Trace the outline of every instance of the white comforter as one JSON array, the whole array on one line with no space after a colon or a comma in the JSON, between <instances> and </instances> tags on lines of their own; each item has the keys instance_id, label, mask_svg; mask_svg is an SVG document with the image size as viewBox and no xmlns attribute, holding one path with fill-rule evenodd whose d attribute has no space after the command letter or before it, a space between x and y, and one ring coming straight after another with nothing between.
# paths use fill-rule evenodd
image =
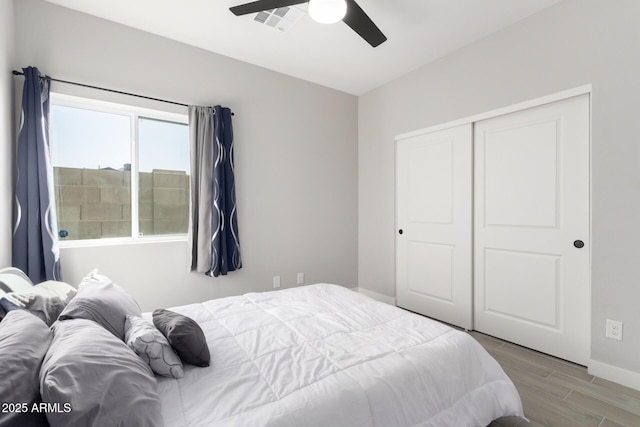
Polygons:
<instances>
[{"instance_id":1,"label":"white comforter","mask_svg":"<svg viewBox=\"0 0 640 427\"><path fill-rule=\"evenodd\" d=\"M319 284L274 292L254 293L171 308L196 320L205 332L211 353L211 367L201 368L185 365L185 377L179 380L160 378L158 386L166 427L225 426L382 426L485 426L498 417L508 415L523 416L521 402L515 387L494 359L469 335L429 319L374 300L340 286Z\"/></svg>"}]
</instances>

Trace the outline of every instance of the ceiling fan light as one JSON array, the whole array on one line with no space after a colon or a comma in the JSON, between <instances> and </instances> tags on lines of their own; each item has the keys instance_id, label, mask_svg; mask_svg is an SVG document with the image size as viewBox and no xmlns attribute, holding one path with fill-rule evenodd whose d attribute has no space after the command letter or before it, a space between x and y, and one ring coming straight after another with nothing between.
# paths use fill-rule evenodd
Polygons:
<instances>
[{"instance_id":1,"label":"ceiling fan light","mask_svg":"<svg viewBox=\"0 0 640 427\"><path fill-rule=\"evenodd\" d=\"M345 0L310 0L308 8L309 14L311 18L320 23L327 24L335 23L343 19L346 14L347 8L347 4Z\"/></svg>"}]
</instances>

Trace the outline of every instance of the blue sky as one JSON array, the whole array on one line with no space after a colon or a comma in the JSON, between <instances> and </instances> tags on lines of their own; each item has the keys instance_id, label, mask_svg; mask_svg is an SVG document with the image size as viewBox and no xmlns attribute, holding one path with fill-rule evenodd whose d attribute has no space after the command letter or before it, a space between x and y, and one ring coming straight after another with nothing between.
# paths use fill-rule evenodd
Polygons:
<instances>
[{"instance_id":1,"label":"blue sky","mask_svg":"<svg viewBox=\"0 0 640 427\"><path fill-rule=\"evenodd\" d=\"M118 170L125 164L131 162L130 140L131 136L131 120L128 116L57 105L51 107L51 136L53 166L96 169L109 167ZM150 172L154 169L163 169L189 171L189 159L188 126L184 124L172 123L151 119L139 118L139 164L141 172Z\"/></svg>"}]
</instances>

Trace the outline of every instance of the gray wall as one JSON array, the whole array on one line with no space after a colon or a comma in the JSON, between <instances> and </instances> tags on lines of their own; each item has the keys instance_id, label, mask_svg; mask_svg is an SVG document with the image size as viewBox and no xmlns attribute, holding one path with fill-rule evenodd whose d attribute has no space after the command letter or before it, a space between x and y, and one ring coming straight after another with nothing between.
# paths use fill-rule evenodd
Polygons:
<instances>
[{"instance_id":1,"label":"gray wall","mask_svg":"<svg viewBox=\"0 0 640 427\"><path fill-rule=\"evenodd\" d=\"M592 360L640 373L640 317L638 307L640 300L640 220L640 139L638 130L640 57L638 46L640 42L640 3L636 0L568 0L438 61L359 97L359 286L389 296L394 294L394 135L469 116L586 84L593 83L592 157ZM603 338L606 318L624 321L624 342Z\"/></svg>"},{"instance_id":2,"label":"gray wall","mask_svg":"<svg viewBox=\"0 0 640 427\"><path fill-rule=\"evenodd\" d=\"M15 1L16 23L16 67L31 65L54 77L199 105L223 104L235 111L234 124L239 223L244 269L216 279L187 272L187 242L147 243L112 246L63 248L61 253L63 279L75 285L94 266L131 292L146 310L252 291L271 290L273 276L281 275L283 287L294 285L297 271L306 273L306 282L333 282L352 287L357 284L357 101L355 97L117 24L79 13L39 0ZM113 97L103 92L82 90L72 86L54 83L51 90L185 113L162 103L152 105L135 98Z\"/></svg>"},{"instance_id":3,"label":"gray wall","mask_svg":"<svg viewBox=\"0 0 640 427\"><path fill-rule=\"evenodd\" d=\"M6 208L0 210L0 259L0 266L6 266L11 265L11 241L10 237L12 233L11 221L12 215L11 203L12 199L13 141L14 130L13 87L13 77L10 72L13 66L13 42L14 38L13 11L13 0L0 0L0 200Z\"/></svg>"}]
</instances>

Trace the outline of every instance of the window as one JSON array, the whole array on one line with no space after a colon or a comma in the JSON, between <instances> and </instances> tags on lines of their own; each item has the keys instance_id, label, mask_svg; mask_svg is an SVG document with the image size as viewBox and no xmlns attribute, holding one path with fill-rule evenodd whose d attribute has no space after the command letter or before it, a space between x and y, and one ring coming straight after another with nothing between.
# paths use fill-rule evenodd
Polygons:
<instances>
[{"instance_id":1,"label":"window","mask_svg":"<svg viewBox=\"0 0 640 427\"><path fill-rule=\"evenodd\" d=\"M152 236L185 235L188 229L189 215L189 139L187 116L77 98L52 94L50 128L51 144L58 227L60 241L96 239L143 239Z\"/></svg>"}]
</instances>

